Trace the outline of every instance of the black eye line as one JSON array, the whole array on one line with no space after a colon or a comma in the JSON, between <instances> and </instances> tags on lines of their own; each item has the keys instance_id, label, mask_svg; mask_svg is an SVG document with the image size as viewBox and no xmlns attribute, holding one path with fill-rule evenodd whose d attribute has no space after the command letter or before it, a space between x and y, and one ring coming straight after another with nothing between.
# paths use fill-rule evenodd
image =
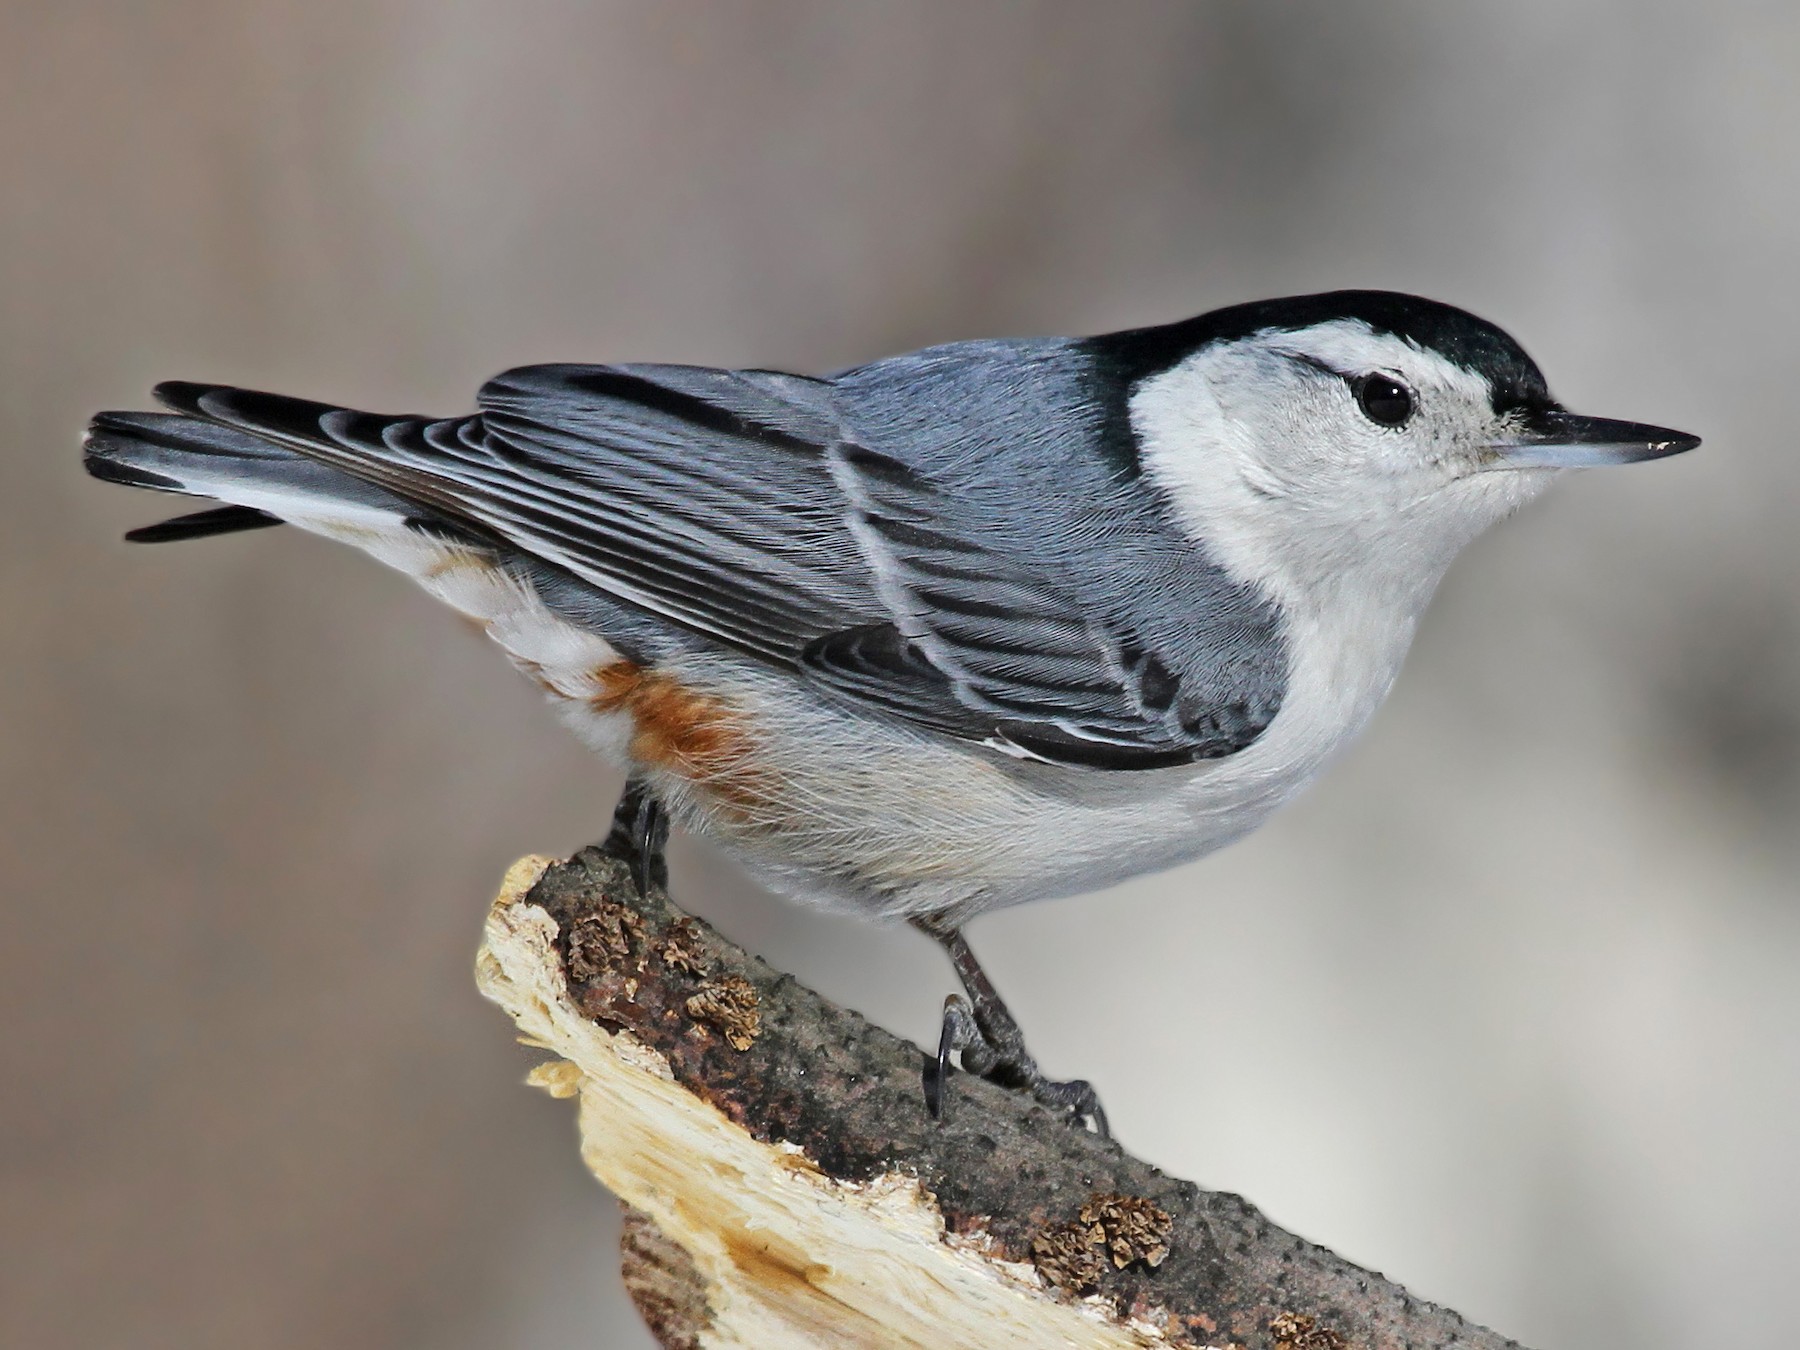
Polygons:
<instances>
[{"instance_id":1,"label":"black eye line","mask_svg":"<svg viewBox=\"0 0 1800 1350\"><path fill-rule=\"evenodd\" d=\"M1350 379L1352 376L1318 358L1299 352L1285 353L1291 360L1337 379Z\"/></svg>"}]
</instances>

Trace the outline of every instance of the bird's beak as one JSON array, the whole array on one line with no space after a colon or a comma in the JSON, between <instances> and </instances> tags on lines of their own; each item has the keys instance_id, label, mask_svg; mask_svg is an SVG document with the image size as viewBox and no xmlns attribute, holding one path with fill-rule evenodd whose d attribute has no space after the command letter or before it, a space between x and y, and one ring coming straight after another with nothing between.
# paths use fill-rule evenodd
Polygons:
<instances>
[{"instance_id":1,"label":"bird's beak","mask_svg":"<svg viewBox=\"0 0 1800 1350\"><path fill-rule=\"evenodd\" d=\"M1700 444L1699 437L1656 426L1577 415L1558 409L1532 411L1513 435L1490 445L1492 469L1540 468L1582 468L1629 463L1660 458L1691 450Z\"/></svg>"}]
</instances>

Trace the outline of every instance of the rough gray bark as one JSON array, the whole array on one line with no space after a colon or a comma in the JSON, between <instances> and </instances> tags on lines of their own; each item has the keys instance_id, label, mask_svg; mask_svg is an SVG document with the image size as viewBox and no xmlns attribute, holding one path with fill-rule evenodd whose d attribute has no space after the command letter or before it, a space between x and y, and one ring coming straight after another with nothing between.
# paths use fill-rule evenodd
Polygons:
<instances>
[{"instance_id":1,"label":"rough gray bark","mask_svg":"<svg viewBox=\"0 0 1800 1350\"><path fill-rule=\"evenodd\" d=\"M921 1049L826 1001L672 908L664 895L639 896L619 861L591 848L563 865L520 864L496 907L480 969L483 986L538 1041L566 1057L533 1077L560 1095L582 1095L585 1156L600 1177L626 1194L625 1282L664 1346L753 1345L775 1325L800 1344L1003 1344L1238 1346L1248 1350L1518 1349L1517 1345L1271 1224L1244 1199L1168 1177L1104 1139L1075 1129L1024 1097L959 1073L947 1084L945 1120L933 1121L923 1107ZM743 1220L740 1200L720 1204L724 1220L697 1219L709 1188L780 1188L797 1167L807 1174L806 1216L841 1203L851 1219L892 1202L896 1183L929 1221L926 1244L906 1249L934 1262L946 1245L963 1266L989 1264L1005 1297L1005 1330L971 1331L992 1309L955 1307L958 1295L932 1275L942 1306L901 1293L909 1330L897 1330L891 1313L850 1307L908 1259L884 1247L862 1272L854 1241L775 1232L781 1221ZM619 1047L660 1096L639 1110L611 1080L599 1047ZM688 1166L714 1146L753 1146L774 1160L766 1181L752 1161ZM584 1049L568 1030L582 1020L605 1033ZM535 932L542 974L517 936ZM549 1029L563 999L562 1032Z\"/></svg>"}]
</instances>

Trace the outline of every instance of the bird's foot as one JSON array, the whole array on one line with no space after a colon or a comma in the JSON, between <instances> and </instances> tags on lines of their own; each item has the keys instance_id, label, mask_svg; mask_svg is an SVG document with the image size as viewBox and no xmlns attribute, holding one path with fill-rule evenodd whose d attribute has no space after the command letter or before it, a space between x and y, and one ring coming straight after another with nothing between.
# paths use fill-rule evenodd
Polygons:
<instances>
[{"instance_id":1,"label":"bird's foot","mask_svg":"<svg viewBox=\"0 0 1800 1350\"><path fill-rule=\"evenodd\" d=\"M616 808L608 835L602 847L610 854L627 863L640 894L648 897L653 886L667 891L668 873L664 853L669 827L668 816L658 800L639 778L628 779L623 795Z\"/></svg>"},{"instance_id":2,"label":"bird's foot","mask_svg":"<svg viewBox=\"0 0 1800 1350\"><path fill-rule=\"evenodd\" d=\"M1022 1031L956 925L934 915L914 917L912 924L944 946L968 998L953 995L946 999L935 1065L926 1082L926 1104L933 1118L941 1118L951 1053L960 1053L963 1069L1006 1087L1029 1092L1035 1100L1063 1114L1077 1127L1089 1121L1102 1137L1110 1137L1107 1119L1094 1088L1085 1080L1056 1081L1045 1077L1026 1048Z\"/></svg>"},{"instance_id":3,"label":"bird's foot","mask_svg":"<svg viewBox=\"0 0 1800 1350\"><path fill-rule=\"evenodd\" d=\"M990 1016L985 1026L981 1015L960 995L946 997L935 1066L926 1083L926 1105L934 1119L942 1119L944 1089L949 1075L951 1053L959 1053L963 1069L1009 1089L1026 1091L1038 1102L1062 1114L1078 1127L1089 1121L1101 1137L1110 1138L1107 1118L1094 1087L1086 1080L1051 1080L1043 1074L1026 1048L1018 1026L1001 1004L1002 1019L996 1024Z\"/></svg>"}]
</instances>

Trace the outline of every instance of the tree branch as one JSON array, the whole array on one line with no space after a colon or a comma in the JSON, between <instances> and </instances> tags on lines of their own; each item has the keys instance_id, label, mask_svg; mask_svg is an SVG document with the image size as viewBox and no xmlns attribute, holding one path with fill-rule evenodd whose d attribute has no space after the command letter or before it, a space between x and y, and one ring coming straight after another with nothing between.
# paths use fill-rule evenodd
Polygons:
<instances>
[{"instance_id":1,"label":"tree branch","mask_svg":"<svg viewBox=\"0 0 1800 1350\"><path fill-rule=\"evenodd\" d=\"M491 912L476 972L482 992L512 1015L528 1041L560 1056L533 1071L531 1081L558 1096L578 1097L583 1159L628 1208L622 1245L626 1286L664 1347L1043 1347L1239 1346L1247 1350L1393 1350L1429 1347L1518 1350L1518 1346L1276 1227L1241 1198L1173 1179L1013 1093L963 1074L947 1084L946 1120L932 1121L922 1105L923 1052L750 957L657 895L638 896L622 863L593 848L562 865L528 858L513 867Z\"/></svg>"}]
</instances>

